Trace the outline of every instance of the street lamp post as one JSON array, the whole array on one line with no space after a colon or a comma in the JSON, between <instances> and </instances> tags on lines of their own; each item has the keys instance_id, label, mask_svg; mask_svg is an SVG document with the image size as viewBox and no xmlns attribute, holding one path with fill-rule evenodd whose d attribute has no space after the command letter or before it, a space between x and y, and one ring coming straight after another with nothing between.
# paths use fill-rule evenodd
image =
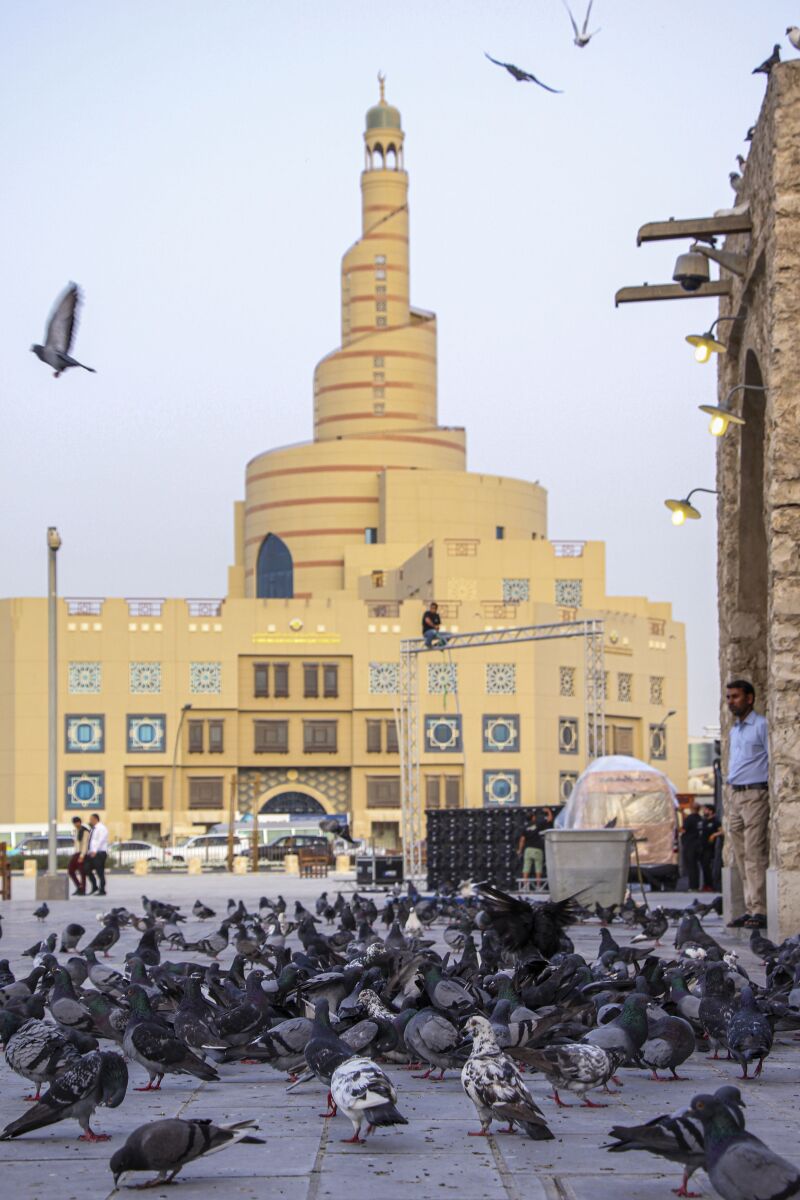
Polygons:
<instances>
[{"instance_id":1,"label":"street lamp post","mask_svg":"<svg viewBox=\"0 0 800 1200\"><path fill-rule=\"evenodd\" d=\"M57 875L58 775L58 668L57 645L58 624L57 597L57 570L56 557L61 544L61 538L56 527L48 527L47 534L48 558L48 852L47 873L42 877L37 877L36 896L43 899L64 899L68 893L68 884L66 876L62 879Z\"/></svg>"},{"instance_id":2,"label":"street lamp post","mask_svg":"<svg viewBox=\"0 0 800 1200\"><path fill-rule=\"evenodd\" d=\"M182 726L187 712L191 710L192 705L188 703L183 705L175 737L173 752L171 775L170 798L169 846L172 848L174 841L175 807L177 762Z\"/></svg>"}]
</instances>

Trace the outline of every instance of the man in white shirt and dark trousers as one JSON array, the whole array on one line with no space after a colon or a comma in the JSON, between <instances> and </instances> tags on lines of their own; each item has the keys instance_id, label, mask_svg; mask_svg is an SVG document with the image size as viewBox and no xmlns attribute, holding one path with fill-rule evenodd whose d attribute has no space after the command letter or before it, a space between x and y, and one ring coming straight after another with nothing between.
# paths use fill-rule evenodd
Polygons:
<instances>
[{"instance_id":1,"label":"man in white shirt and dark trousers","mask_svg":"<svg viewBox=\"0 0 800 1200\"><path fill-rule=\"evenodd\" d=\"M90 833L89 844L85 862L86 874L91 886L90 894L105 895L105 867L109 837L109 832L96 813L92 813L89 819Z\"/></svg>"},{"instance_id":2,"label":"man in white shirt and dark trousers","mask_svg":"<svg viewBox=\"0 0 800 1200\"><path fill-rule=\"evenodd\" d=\"M765 928L767 924L766 911L766 873L769 857L768 729L766 719L754 712L755 690L749 681L738 679L727 684L726 693L728 708L736 719L731 729L729 740L728 787L725 810L727 833L743 888L745 912L742 916L728 922L729 927Z\"/></svg>"}]
</instances>

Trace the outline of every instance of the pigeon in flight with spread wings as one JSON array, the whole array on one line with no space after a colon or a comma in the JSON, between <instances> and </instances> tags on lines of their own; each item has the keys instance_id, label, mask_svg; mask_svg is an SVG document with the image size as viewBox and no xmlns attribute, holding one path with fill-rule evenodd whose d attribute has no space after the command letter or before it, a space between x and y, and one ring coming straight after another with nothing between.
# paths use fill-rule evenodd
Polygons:
<instances>
[{"instance_id":1,"label":"pigeon in flight with spread wings","mask_svg":"<svg viewBox=\"0 0 800 1200\"><path fill-rule=\"evenodd\" d=\"M534 75L519 68L513 64L500 61L495 59L485 52L485 57L494 64L504 68L509 72L516 81L521 82L533 82L549 92L556 94L562 94L560 90L550 87L542 82Z\"/></svg>"},{"instance_id":2,"label":"pigeon in flight with spread wings","mask_svg":"<svg viewBox=\"0 0 800 1200\"><path fill-rule=\"evenodd\" d=\"M53 368L55 378L69 368L80 367L95 374L95 369L79 362L70 356L70 351L76 330L78 310L81 302L81 293L77 284L71 282L58 299L48 320L44 346L37 344L31 345L31 350L42 361Z\"/></svg>"},{"instance_id":3,"label":"pigeon in flight with spread wings","mask_svg":"<svg viewBox=\"0 0 800 1200\"><path fill-rule=\"evenodd\" d=\"M596 34L600 32L599 28L591 33L587 33L593 1L589 0L587 11L582 27L579 29L578 25L566 0L562 0L571 22L574 33L574 44L579 48L583 48L588 45L592 37Z\"/></svg>"}]
</instances>

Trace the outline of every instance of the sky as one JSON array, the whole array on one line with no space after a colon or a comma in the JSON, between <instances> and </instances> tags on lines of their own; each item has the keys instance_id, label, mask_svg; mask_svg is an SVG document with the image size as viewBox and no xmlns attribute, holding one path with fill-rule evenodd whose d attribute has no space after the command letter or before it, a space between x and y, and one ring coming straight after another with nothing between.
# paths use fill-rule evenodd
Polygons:
<instances>
[{"instance_id":1,"label":"sky","mask_svg":"<svg viewBox=\"0 0 800 1200\"><path fill-rule=\"evenodd\" d=\"M0 596L46 594L46 526L60 527L59 591L72 596L223 596L233 551L233 501L243 496L245 462L261 451L311 437L313 365L339 343L339 257L359 234L364 112L377 98L376 73L386 72L388 100L402 111L410 185L412 303L439 314L439 423L467 425L470 470L537 480L548 489L550 537L606 541L609 593L667 600L687 627L690 731L718 722L715 497L698 496L703 519L675 530L662 500L715 484L715 445L696 406L715 401L715 370L695 363L684 335L706 329L717 313L713 299L613 307L614 292L625 284L668 282L683 242L636 247L636 230L647 220L707 215L734 202L727 178L762 103L766 80L750 73L781 41L784 59L795 56L783 33L799 16L784 0L595 0L591 24L602 29L586 49L577 50L561 0L410 0L393 5L336 0L29 0L0 6L0 186L2 290L0 297ZM74 352L98 374L73 371L58 380L31 354L56 294L73 278L86 293ZM532 71L562 95L517 82L483 57L484 52Z\"/></svg>"}]
</instances>

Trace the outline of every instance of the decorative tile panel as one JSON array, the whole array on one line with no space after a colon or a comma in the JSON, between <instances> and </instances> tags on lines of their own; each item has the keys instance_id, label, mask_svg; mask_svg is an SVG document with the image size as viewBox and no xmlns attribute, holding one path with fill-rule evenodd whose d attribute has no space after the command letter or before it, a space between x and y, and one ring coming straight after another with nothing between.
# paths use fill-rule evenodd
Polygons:
<instances>
[{"instance_id":1,"label":"decorative tile panel","mask_svg":"<svg viewBox=\"0 0 800 1200\"><path fill-rule=\"evenodd\" d=\"M559 669L559 694L563 697L575 697L575 686L576 668L562 665Z\"/></svg>"},{"instance_id":2,"label":"decorative tile panel","mask_svg":"<svg viewBox=\"0 0 800 1200\"><path fill-rule=\"evenodd\" d=\"M667 759L667 740L666 727L662 724L658 725L650 725L649 730L649 744L650 748L649 759L655 761Z\"/></svg>"},{"instance_id":3,"label":"decorative tile panel","mask_svg":"<svg viewBox=\"0 0 800 1200\"><path fill-rule=\"evenodd\" d=\"M70 810L96 810L104 808L104 772L65 772L65 809Z\"/></svg>"},{"instance_id":4,"label":"decorative tile panel","mask_svg":"<svg viewBox=\"0 0 800 1200\"><path fill-rule=\"evenodd\" d=\"M162 682L162 667L160 662L129 662L129 689L132 694L157 694L161 692Z\"/></svg>"},{"instance_id":5,"label":"decorative tile panel","mask_svg":"<svg viewBox=\"0 0 800 1200\"><path fill-rule=\"evenodd\" d=\"M518 806L520 802L520 770L510 770L506 771L483 771L483 795L485 807L505 807Z\"/></svg>"},{"instance_id":6,"label":"decorative tile panel","mask_svg":"<svg viewBox=\"0 0 800 1200\"><path fill-rule=\"evenodd\" d=\"M69 662L68 667L68 691L72 694L100 694L102 682L102 666L100 662Z\"/></svg>"},{"instance_id":7,"label":"decorative tile panel","mask_svg":"<svg viewBox=\"0 0 800 1200\"><path fill-rule=\"evenodd\" d=\"M563 771L559 773L559 798L561 803L565 803L570 797L578 778L577 772Z\"/></svg>"},{"instance_id":8,"label":"decorative tile panel","mask_svg":"<svg viewBox=\"0 0 800 1200\"><path fill-rule=\"evenodd\" d=\"M65 718L65 750L69 753L102 753L104 749L104 715L78 715L68 714Z\"/></svg>"},{"instance_id":9,"label":"decorative tile panel","mask_svg":"<svg viewBox=\"0 0 800 1200\"><path fill-rule=\"evenodd\" d=\"M572 754L577 755L579 752L579 727L577 718L559 718L558 737L559 753L564 754Z\"/></svg>"},{"instance_id":10,"label":"decorative tile panel","mask_svg":"<svg viewBox=\"0 0 800 1200\"><path fill-rule=\"evenodd\" d=\"M163 713L155 715L127 715L127 748L129 753L164 753L166 749L166 717Z\"/></svg>"},{"instance_id":11,"label":"decorative tile panel","mask_svg":"<svg viewBox=\"0 0 800 1200\"><path fill-rule=\"evenodd\" d=\"M660 706L664 704L664 677L658 676L650 676L649 684L650 696L650 704Z\"/></svg>"},{"instance_id":12,"label":"decorative tile panel","mask_svg":"<svg viewBox=\"0 0 800 1200\"><path fill-rule=\"evenodd\" d=\"M502 598L504 603L516 603L525 602L530 599L530 586L529 579L525 578L505 578L502 582Z\"/></svg>"},{"instance_id":13,"label":"decorative tile panel","mask_svg":"<svg viewBox=\"0 0 800 1200\"><path fill-rule=\"evenodd\" d=\"M426 716L424 720L424 729L425 747L427 751L447 753L462 753L462 728L460 715L449 716L444 714L438 715Z\"/></svg>"},{"instance_id":14,"label":"decorative tile panel","mask_svg":"<svg viewBox=\"0 0 800 1200\"><path fill-rule=\"evenodd\" d=\"M555 604L568 607L580 608L583 603L582 579L555 579Z\"/></svg>"},{"instance_id":15,"label":"decorative tile panel","mask_svg":"<svg viewBox=\"0 0 800 1200\"><path fill-rule=\"evenodd\" d=\"M483 715L483 748L485 752L515 752L520 750L520 738L519 717L515 715L494 716L490 715Z\"/></svg>"},{"instance_id":16,"label":"decorative tile panel","mask_svg":"<svg viewBox=\"0 0 800 1200\"><path fill-rule=\"evenodd\" d=\"M374 694L397 694L400 690L400 667L398 663L390 662L369 662L369 693Z\"/></svg>"},{"instance_id":17,"label":"decorative tile panel","mask_svg":"<svg viewBox=\"0 0 800 1200\"><path fill-rule=\"evenodd\" d=\"M255 769L240 769L238 773L238 809L241 814L261 811L265 803L265 795L271 799L281 791L305 793L315 799L322 798L330 814L347 815L351 806L350 781L350 768L325 768L280 766Z\"/></svg>"},{"instance_id":18,"label":"decorative tile panel","mask_svg":"<svg viewBox=\"0 0 800 1200\"><path fill-rule=\"evenodd\" d=\"M455 693L458 684L456 664L444 661L427 663L427 689L429 694L436 694Z\"/></svg>"},{"instance_id":19,"label":"decorative tile panel","mask_svg":"<svg viewBox=\"0 0 800 1200\"><path fill-rule=\"evenodd\" d=\"M503 694L512 695L516 693L516 664L510 663L487 663L486 668L486 694Z\"/></svg>"},{"instance_id":20,"label":"decorative tile panel","mask_svg":"<svg viewBox=\"0 0 800 1200\"><path fill-rule=\"evenodd\" d=\"M194 694L219 694L221 690L222 663L216 662L191 662L190 667L190 692Z\"/></svg>"},{"instance_id":21,"label":"decorative tile panel","mask_svg":"<svg viewBox=\"0 0 800 1200\"><path fill-rule=\"evenodd\" d=\"M622 672L617 675L617 700L620 702L631 702L633 698L632 694L633 690L633 678L632 673Z\"/></svg>"}]
</instances>

